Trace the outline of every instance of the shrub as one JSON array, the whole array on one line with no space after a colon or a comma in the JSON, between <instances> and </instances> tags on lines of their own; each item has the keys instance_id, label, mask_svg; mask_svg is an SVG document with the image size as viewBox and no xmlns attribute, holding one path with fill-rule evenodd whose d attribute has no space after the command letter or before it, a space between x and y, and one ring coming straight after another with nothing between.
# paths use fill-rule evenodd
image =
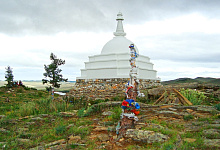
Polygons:
<instances>
[{"instance_id":1,"label":"shrub","mask_svg":"<svg viewBox=\"0 0 220 150\"><path fill-rule=\"evenodd\" d=\"M85 116L85 110L86 112L85 108L82 108L77 111L77 116L80 118Z\"/></svg>"},{"instance_id":2,"label":"shrub","mask_svg":"<svg viewBox=\"0 0 220 150\"><path fill-rule=\"evenodd\" d=\"M101 102L106 102L108 100L104 99L106 100L100 99L96 100L91 101L92 106L94 104L103 103Z\"/></svg>"},{"instance_id":3,"label":"shrub","mask_svg":"<svg viewBox=\"0 0 220 150\"><path fill-rule=\"evenodd\" d=\"M67 98L66 100L72 103L74 107L74 109L78 109L85 108L87 106L88 102L83 95L80 99L76 99L73 97Z\"/></svg>"},{"instance_id":4,"label":"shrub","mask_svg":"<svg viewBox=\"0 0 220 150\"><path fill-rule=\"evenodd\" d=\"M23 88L20 88L18 89L17 90L18 93L23 93Z\"/></svg>"},{"instance_id":5,"label":"shrub","mask_svg":"<svg viewBox=\"0 0 220 150\"><path fill-rule=\"evenodd\" d=\"M20 116L27 116L36 114L36 110L35 106L36 106L34 102L27 102L29 103L22 104L19 109L19 113L18 116L20 113Z\"/></svg>"},{"instance_id":6,"label":"shrub","mask_svg":"<svg viewBox=\"0 0 220 150\"><path fill-rule=\"evenodd\" d=\"M38 91L38 96L41 97L43 96L43 92L42 91Z\"/></svg>"},{"instance_id":7,"label":"shrub","mask_svg":"<svg viewBox=\"0 0 220 150\"><path fill-rule=\"evenodd\" d=\"M50 98L45 98L47 99L42 99L31 102L30 102L23 104L19 105L18 113L17 116L24 116L33 115L51 113L64 111L71 110L75 107L71 104L69 105L68 106L66 102L62 101L60 102L54 101Z\"/></svg>"},{"instance_id":8,"label":"shrub","mask_svg":"<svg viewBox=\"0 0 220 150\"><path fill-rule=\"evenodd\" d=\"M173 150L175 146L172 142L171 145L169 142L167 145L166 143L163 147L164 150Z\"/></svg>"},{"instance_id":9,"label":"shrub","mask_svg":"<svg viewBox=\"0 0 220 150\"><path fill-rule=\"evenodd\" d=\"M220 110L220 103L218 104L216 104L215 107L219 112Z\"/></svg>"},{"instance_id":10,"label":"shrub","mask_svg":"<svg viewBox=\"0 0 220 150\"><path fill-rule=\"evenodd\" d=\"M72 128L71 127L71 132L72 134L81 136L81 138L85 138L89 133L90 135L91 129L90 127L82 127L80 128L76 126Z\"/></svg>"},{"instance_id":11,"label":"shrub","mask_svg":"<svg viewBox=\"0 0 220 150\"><path fill-rule=\"evenodd\" d=\"M77 113L78 117L84 117L95 114L100 113L105 107L105 105L98 105L96 104L91 106L91 105L92 104L88 103L87 109L84 107L80 109L79 109Z\"/></svg>"},{"instance_id":12,"label":"shrub","mask_svg":"<svg viewBox=\"0 0 220 150\"><path fill-rule=\"evenodd\" d=\"M84 119L78 119L75 123L75 124L78 128L80 126L84 126L91 125L93 122L90 120L89 120L82 118Z\"/></svg>"},{"instance_id":13,"label":"shrub","mask_svg":"<svg viewBox=\"0 0 220 150\"><path fill-rule=\"evenodd\" d=\"M185 91L185 89L181 89L180 93L184 96L191 102L192 102L193 105L199 105L207 99L207 96L204 95L204 93L194 90L190 89L186 89Z\"/></svg>"},{"instance_id":14,"label":"shrub","mask_svg":"<svg viewBox=\"0 0 220 150\"><path fill-rule=\"evenodd\" d=\"M117 122L120 118L121 112L122 114L122 109L120 105L119 107L115 107L113 110L114 113L111 115L114 122Z\"/></svg>"},{"instance_id":15,"label":"shrub","mask_svg":"<svg viewBox=\"0 0 220 150\"><path fill-rule=\"evenodd\" d=\"M25 86L23 86L24 90L38 90L36 88L32 88Z\"/></svg>"},{"instance_id":16,"label":"shrub","mask_svg":"<svg viewBox=\"0 0 220 150\"><path fill-rule=\"evenodd\" d=\"M195 118L194 117L193 115L192 115L186 115L182 118L187 121Z\"/></svg>"},{"instance_id":17,"label":"shrub","mask_svg":"<svg viewBox=\"0 0 220 150\"><path fill-rule=\"evenodd\" d=\"M112 97L111 100L114 101L123 101L124 99L124 97L116 96L114 97Z\"/></svg>"},{"instance_id":18,"label":"shrub","mask_svg":"<svg viewBox=\"0 0 220 150\"><path fill-rule=\"evenodd\" d=\"M66 130L66 126L62 125L61 125L57 127L55 127L55 132L57 135L60 134L64 133Z\"/></svg>"}]
</instances>

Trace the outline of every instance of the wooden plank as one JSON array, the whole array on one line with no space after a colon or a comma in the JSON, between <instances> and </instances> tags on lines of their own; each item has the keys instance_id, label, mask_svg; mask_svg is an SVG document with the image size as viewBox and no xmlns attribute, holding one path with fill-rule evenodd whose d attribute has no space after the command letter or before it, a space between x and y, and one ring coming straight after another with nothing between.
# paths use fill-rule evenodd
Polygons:
<instances>
[{"instance_id":1,"label":"wooden plank","mask_svg":"<svg viewBox=\"0 0 220 150\"><path fill-rule=\"evenodd\" d=\"M173 91L177 93L184 101L185 102L189 105L193 105L187 98L183 96L180 92L173 88Z\"/></svg>"},{"instance_id":2,"label":"wooden plank","mask_svg":"<svg viewBox=\"0 0 220 150\"><path fill-rule=\"evenodd\" d=\"M183 105L187 104L182 97L177 94L177 96L179 100L179 102Z\"/></svg>"},{"instance_id":3,"label":"wooden plank","mask_svg":"<svg viewBox=\"0 0 220 150\"><path fill-rule=\"evenodd\" d=\"M157 101L153 103L154 105L159 103L164 97L164 95L166 91L165 91Z\"/></svg>"}]
</instances>

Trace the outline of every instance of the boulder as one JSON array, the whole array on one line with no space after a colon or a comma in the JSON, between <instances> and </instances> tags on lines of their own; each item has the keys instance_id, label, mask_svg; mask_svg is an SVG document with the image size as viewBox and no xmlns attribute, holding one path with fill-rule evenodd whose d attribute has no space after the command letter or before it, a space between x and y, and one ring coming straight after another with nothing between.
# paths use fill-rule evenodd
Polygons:
<instances>
[{"instance_id":1,"label":"boulder","mask_svg":"<svg viewBox=\"0 0 220 150\"><path fill-rule=\"evenodd\" d=\"M110 111L106 111L101 114L104 116L110 116L115 112Z\"/></svg>"},{"instance_id":2,"label":"boulder","mask_svg":"<svg viewBox=\"0 0 220 150\"><path fill-rule=\"evenodd\" d=\"M48 117L50 115L48 114L41 114L40 116L44 117Z\"/></svg>"},{"instance_id":3,"label":"boulder","mask_svg":"<svg viewBox=\"0 0 220 150\"><path fill-rule=\"evenodd\" d=\"M220 124L209 124L207 125L211 128L215 128L219 129L220 128ZM205 126L204 124L203 126Z\"/></svg>"},{"instance_id":4,"label":"boulder","mask_svg":"<svg viewBox=\"0 0 220 150\"><path fill-rule=\"evenodd\" d=\"M220 148L220 139L204 139L204 145L210 148L210 149L213 148L213 149Z\"/></svg>"},{"instance_id":5,"label":"boulder","mask_svg":"<svg viewBox=\"0 0 220 150\"><path fill-rule=\"evenodd\" d=\"M81 137L79 136L74 136L72 135L68 137L68 144L80 143L79 142L81 141Z\"/></svg>"},{"instance_id":6,"label":"boulder","mask_svg":"<svg viewBox=\"0 0 220 150\"><path fill-rule=\"evenodd\" d=\"M72 117L76 116L76 113L70 112L60 112L59 114L63 117Z\"/></svg>"},{"instance_id":7,"label":"boulder","mask_svg":"<svg viewBox=\"0 0 220 150\"><path fill-rule=\"evenodd\" d=\"M65 144L66 143L65 139L60 139L62 140L55 141L45 145L45 147L49 147L52 146L60 144L58 145L62 144Z\"/></svg>"},{"instance_id":8,"label":"boulder","mask_svg":"<svg viewBox=\"0 0 220 150\"><path fill-rule=\"evenodd\" d=\"M16 119L11 119L6 121L8 121L8 123L13 124L14 124L14 125L18 123L18 120Z\"/></svg>"},{"instance_id":9,"label":"boulder","mask_svg":"<svg viewBox=\"0 0 220 150\"><path fill-rule=\"evenodd\" d=\"M201 126L196 126L185 124L187 125L183 125L185 126L185 131L188 132L197 132L201 131L202 126L201 128Z\"/></svg>"},{"instance_id":10,"label":"boulder","mask_svg":"<svg viewBox=\"0 0 220 150\"><path fill-rule=\"evenodd\" d=\"M218 129L205 129L207 130L203 130L203 132L202 132L204 136L210 139L219 139L220 137L220 130Z\"/></svg>"},{"instance_id":11,"label":"boulder","mask_svg":"<svg viewBox=\"0 0 220 150\"><path fill-rule=\"evenodd\" d=\"M213 120L212 123L213 124L220 124L220 119L215 119L217 120Z\"/></svg>"},{"instance_id":12,"label":"boulder","mask_svg":"<svg viewBox=\"0 0 220 150\"><path fill-rule=\"evenodd\" d=\"M35 122L26 122L26 125L31 125L35 124Z\"/></svg>"},{"instance_id":13,"label":"boulder","mask_svg":"<svg viewBox=\"0 0 220 150\"><path fill-rule=\"evenodd\" d=\"M195 142L196 140L197 139L189 138L184 138L183 140L186 142L191 143Z\"/></svg>"},{"instance_id":14,"label":"boulder","mask_svg":"<svg viewBox=\"0 0 220 150\"><path fill-rule=\"evenodd\" d=\"M44 120L44 119L40 117L35 117L37 118L31 118L31 120L35 121Z\"/></svg>"},{"instance_id":15,"label":"boulder","mask_svg":"<svg viewBox=\"0 0 220 150\"><path fill-rule=\"evenodd\" d=\"M148 95L152 96L156 96L161 95L165 92L165 88L163 87L159 87L157 88L149 89L148 91Z\"/></svg>"},{"instance_id":16,"label":"boulder","mask_svg":"<svg viewBox=\"0 0 220 150\"><path fill-rule=\"evenodd\" d=\"M108 134L98 134L97 137L100 141L105 142L110 140L110 138Z\"/></svg>"},{"instance_id":17,"label":"boulder","mask_svg":"<svg viewBox=\"0 0 220 150\"><path fill-rule=\"evenodd\" d=\"M132 129L128 129L126 132L125 137L129 138L133 138L131 139L135 141L145 142L149 144L155 143L156 142L161 143L166 141L170 138L166 135L163 135L163 134L152 131L142 130Z\"/></svg>"},{"instance_id":18,"label":"boulder","mask_svg":"<svg viewBox=\"0 0 220 150\"><path fill-rule=\"evenodd\" d=\"M75 126L75 124L69 124L66 128L68 129Z\"/></svg>"},{"instance_id":19,"label":"boulder","mask_svg":"<svg viewBox=\"0 0 220 150\"><path fill-rule=\"evenodd\" d=\"M0 128L0 132L3 133L8 133L9 131L3 128Z\"/></svg>"},{"instance_id":20,"label":"boulder","mask_svg":"<svg viewBox=\"0 0 220 150\"><path fill-rule=\"evenodd\" d=\"M21 132L29 131L29 128L24 127L22 128L18 128L18 130L16 131Z\"/></svg>"},{"instance_id":21,"label":"boulder","mask_svg":"<svg viewBox=\"0 0 220 150\"><path fill-rule=\"evenodd\" d=\"M28 143L32 140L29 139L17 138L17 141L21 143Z\"/></svg>"},{"instance_id":22,"label":"boulder","mask_svg":"<svg viewBox=\"0 0 220 150\"><path fill-rule=\"evenodd\" d=\"M48 148L45 150L66 150L66 146L68 145L65 144L61 144L59 145L55 145Z\"/></svg>"},{"instance_id":23,"label":"boulder","mask_svg":"<svg viewBox=\"0 0 220 150\"><path fill-rule=\"evenodd\" d=\"M220 112L211 106L200 106L197 108L197 112L200 113L208 113L213 114L214 113L218 113Z\"/></svg>"},{"instance_id":24,"label":"boulder","mask_svg":"<svg viewBox=\"0 0 220 150\"><path fill-rule=\"evenodd\" d=\"M162 130L160 129L164 129L164 127L160 125L152 123L148 123L147 125L146 123L146 127L157 129Z\"/></svg>"},{"instance_id":25,"label":"boulder","mask_svg":"<svg viewBox=\"0 0 220 150\"><path fill-rule=\"evenodd\" d=\"M98 126L94 129L92 130L94 131L108 131L108 127Z\"/></svg>"},{"instance_id":26,"label":"boulder","mask_svg":"<svg viewBox=\"0 0 220 150\"><path fill-rule=\"evenodd\" d=\"M171 118L169 117L176 118L182 118L182 115L176 112L172 111L158 111L157 113L160 118L161 116L164 117L168 117Z\"/></svg>"},{"instance_id":27,"label":"boulder","mask_svg":"<svg viewBox=\"0 0 220 150\"><path fill-rule=\"evenodd\" d=\"M3 118L7 117L4 115L0 115L0 119Z\"/></svg>"}]
</instances>

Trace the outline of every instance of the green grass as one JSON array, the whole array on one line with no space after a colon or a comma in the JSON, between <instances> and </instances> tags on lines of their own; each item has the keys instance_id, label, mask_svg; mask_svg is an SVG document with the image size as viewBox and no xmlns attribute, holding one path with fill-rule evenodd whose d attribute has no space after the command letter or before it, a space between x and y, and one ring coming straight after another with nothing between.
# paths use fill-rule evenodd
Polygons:
<instances>
[{"instance_id":1,"label":"green grass","mask_svg":"<svg viewBox=\"0 0 220 150\"><path fill-rule=\"evenodd\" d=\"M192 102L193 105L199 105L205 102L207 98L208 97L204 95L204 93L194 90L190 89L186 89L185 91L185 89L181 89L180 93L185 97L191 102Z\"/></svg>"},{"instance_id":2,"label":"green grass","mask_svg":"<svg viewBox=\"0 0 220 150\"><path fill-rule=\"evenodd\" d=\"M72 120L64 119L58 112L65 111L71 111L76 107L72 104L68 104L64 101L57 101L57 95L55 95L55 100L52 100L48 92L25 87L20 87L9 89L2 87L0 89L0 115L6 115L5 118L0 119L0 127L8 130L4 132L0 132L0 142L7 142L6 149L28 149L34 147L43 142L46 143L52 142L56 140L62 139L66 139L70 135L74 133L80 135L84 137L90 133L91 129L90 127L78 128L79 126L84 125L88 125L92 123L92 121L86 119ZM21 121L13 121L20 117L31 116L36 117L40 117L43 119L39 120L33 121L30 117L26 119L22 119ZM18 138L26 138L32 141L27 143L22 143L17 141ZM22 128L26 126L29 129L26 131L22 131L18 128ZM44 118L41 117L40 114L48 114L48 117ZM75 124L74 129L73 127L65 128L70 124ZM26 122L36 122L33 124L27 126ZM5 102L5 98L9 97L10 102Z\"/></svg>"},{"instance_id":3,"label":"green grass","mask_svg":"<svg viewBox=\"0 0 220 150\"><path fill-rule=\"evenodd\" d=\"M159 125L165 127L163 128L155 128L154 125L150 127L145 127L141 128L144 130L148 130L156 132L159 132L165 135L169 136L170 139L164 143L162 145L162 149L167 150L169 150L174 149L175 145L175 141L176 143L178 139L177 136L179 131L181 131L181 126L179 125L180 126L173 125L170 123L164 121L160 121L156 119L152 119L154 120L149 120L146 122ZM159 143L153 143L153 147L156 148L161 148L161 144Z\"/></svg>"},{"instance_id":4,"label":"green grass","mask_svg":"<svg viewBox=\"0 0 220 150\"><path fill-rule=\"evenodd\" d=\"M111 116L112 118L113 123L114 122L118 122L120 118L121 112L122 114L122 110L121 106L119 106L114 108L113 108L112 112L113 110L113 112Z\"/></svg>"},{"instance_id":5,"label":"green grass","mask_svg":"<svg viewBox=\"0 0 220 150\"><path fill-rule=\"evenodd\" d=\"M204 142L202 141L204 141L202 133L202 131L198 132L186 132L185 134L181 135L182 140L183 139L188 138L196 139L196 141L191 143L189 142L183 141L183 143L180 148L182 150L187 149L191 149L193 147L196 149L205 149L208 147L204 146Z\"/></svg>"},{"instance_id":6,"label":"green grass","mask_svg":"<svg viewBox=\"0 0 220 150\"><path fill-rule=\"evenodd\" d=\"M21 117L33 115L44 114L50 114L56 112L68 111L73 109L75 107L72 105L67 105L67 103L63 101L58 101L60 102L54 101L49 97L50 98L45 98L33 101L27 102L28 103L19 104L18 108L16 110L12 111L9 111L11 112L5 115L9 115L11 117Z\"/></svg>"},{"instance_id":7,"label":"green grass","mask_svg":"<svg viewBox=\"0 0 220 150\"><path fill-rule=\"evenodd\" d=\"M88 126L94 123L88 118L83 118L74 120L70 120L66 119L61 116L57 115L52 115L52 114L42 120L36 121L33 125L29 125L27 131L23 131L19 130L19 128L23 128L26 124L28 122L32 122L31 118L21 121L17 122L16 125L10 123L10 119L1 119L0 124L1 128L7 128L8 132L5 134L1 132L0 135L0 142L7 142L7 148L10 149L28 149L32 147L36 146L40 143L49 143L58 140L62 139L66 139L69 135L73 134L74 135L79 135L83 139L85 138L91 133L92 127ZM27 138L31 140L31 142L27 144L22 144L16 141L17 138ZM74 124L75 125L69 128L66 127L70 124ZM54 119L54 121L44 121L47 120L51 120Z\"/></svg>"},{"instance_id":8,"label":"green grass","mask_svg":"<svg viewBox=\"0 0 220 150\"><path fill-rule=\"evenodd\" d=\"M60 100L62 101L58 101L56 100L58 96L59 95L55 95L55 100L52 100L51 97L48 92L32 89L26 89L22 87L17 87L10 90L4 87L0 88L1 93L0 96L1 97L0 102L1 106L0 109L0 115L5 115L12 118L15 117L22 117L32 115L44 114L48 114L56 112L67 111L75 109L75 105L71 104L67 104L67 102ZM5 103L5 99L8 97L10 101Z\"/></svg>"},{"instance_id":9,"label":"green grass","mask_svg":"<svg viewBox=\"0 0 220 150\"><path fill-rule=\"evenodd\" d=\"M184 114L183 119L187 121L194 119L194 116L190 114L189 115L185 115Z\"/></svg>"},{"instance_id":10,"label":"green grass","mask_svg":"<svg viewBox=\"0 0 220 150\"><path fill-rule=\"evenodd\" d=\"M78 126L74 127L71 129L71 133L76 136L78 135L81 136L82 140L83 139L91 132L91 127L87 126L88 127L76 127Z\"/></svg>"},{"instance_id":11,"label":"green grass","mask_svg":"<svg viewBox=\"0 0 220 150\"><path fill-rule=\"evenodd\" d=\"M205 146L203 141L204 139L202 132L205 128L206 129L210 127L205 127L199 132L184 132L184 134L180 134L179 132L184 131L184 129L182 125L175 125L168 122L162 121L155 119L151 120L149 120L146 122L161 125L166 128L157 129L159 128L149 127L144 127L141 129L145 130L149 130L162 133L162 134L167 135L168 135L170 139L162 144L158 143L151 144L153 145L151 146L147 146L147 148L152 149L159 149L168 150L172 150L176 148L176 142L178 142L178 139L181 138L182 140L186 138L189 138L196 139L196 141L192 143L184 141L182 141L182 144L176 149L184 150L188 149L192 149L192 147L196 149L209 149ZM207 118L198 120L199 121L205 121L209 120L209 121L213 119Z\"/></svg>"},{"instance_id":12,"label":"green grass","mask_svg":"<svg viewBox=\"0 0 220 150\"><path fill-rule=\"evenodd\" d=\"M46 91L29 88L21 88L23 89L14 88L9 91L12 91L7 93L8 89L0 88L0 114L7 117L0 119L0 127L8 130L5 133L0 131L0 142L7 142L6 149L29 149L37 146L42 145L62 139L66 139L71 135L79 136L86 142L86 146L67 145L69 149L96 149L99 141L88 139L96 122L92 120L97 117L106 127L116 125L120 119L120 115L122 111L121 106L106 108L105 105L96 105L97 107L88 103L91 103L84 98L78 99L71 98L59 101L56 94L54 102ZM142 130L150 130L164 134L169 136L169 140L164 143L154 143L151 145L143 144L131 145L126 148L129 149L165 149L169 150L174 149L178 140L179 136L183 139L186 138L192 138L196 139L196 143L183 142L181 146L177 149L190 149L191 147L195 147L195 149L203 149L207 148L203 145L202 130L212 128L208 126L202 128L201 132L196 133L192 132L186 132L184 131L184 126L180 124L171 123L167 121L162 121L158 119L151 120L145 120L145 123L153 123L161 126L164 128L143 127ZM79 108L78 116L72 117L64 117L58 112L65 111L71 111ZM204 121L212 123L213 119L217 119L217 115L213 118L206 118L198 119L198 121ZM27 143L22 143L17 141L18 138L26 138L32 140ZM114 112L110 115L105 117L100 114L106 110ZM31 118L41 117L43 119L34 121ZM9 97L10 102L5 102L5 97ZM25 132L20 129L25 127L29 129ZM186 116L185 120L190 120L191 116ZM40 114L48 114L48 116L44 117ZM104 102L106 100L101 100L95 103ZM71 100L73 103L66 103ZM20 117L20 121L14 121L15 119L19 120ZM28 125L31 122L35 123ZM72 127L68 125L73 124ZM109 130L108 132L113 132ZM183 134L179 132L184 132ZM33 115L33 117L29 116Z\"/></svg>"},{"instance_id":13,"label":"green grass","mask_svg":"<svg viewBox=\"0 0 220 150\"><path fill-rule=\"evenodd\" d=\"M216 104L215 107L219 112L220 110L220 103L218 104Z\"/></svg>"},{"instance_id":14,"label":"green grass","mask_svg":"<svg viewBox=\"0 0 220 150\"><path fill-rule=\"evenodd\" d=\"M55 132L58 136L58 134L63 134L66 130L66 126L62 125L55 127Z\"/></svg>"}]
</instances>

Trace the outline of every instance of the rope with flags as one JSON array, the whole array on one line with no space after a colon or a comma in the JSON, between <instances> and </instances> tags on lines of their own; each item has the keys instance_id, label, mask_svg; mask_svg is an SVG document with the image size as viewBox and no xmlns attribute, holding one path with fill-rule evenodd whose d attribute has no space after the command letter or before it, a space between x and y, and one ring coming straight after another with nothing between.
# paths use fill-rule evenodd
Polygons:
<instances>
[{"instance_id":1,"label":"rope with flags","mask_svg":"<svg viewBox=\"0 0 220 150\"><path fill-rule=\"evenodd\" d=\"M144 96L144 94L140 93L139 90L138 85L139 87L139 81L137 77L138 75L136 63L136 59L139 55L136 50L133 43L129 46L130 50L130 56L131 56L129 60L131 68L130 72L129 73L130 79L126 85L125 84L126 90L125 89L126 98L122 103L121 109L122 107L121 120L116 127L116 131L117 135L121 135L118 137L124 136L125 133L127 129L132 128L134 128L134 122L139 120L138 119L137 115L141 112L137 109L140 109L140 105L136 102L136 97L139 96Z\"/></svg>"}]
</instances>

